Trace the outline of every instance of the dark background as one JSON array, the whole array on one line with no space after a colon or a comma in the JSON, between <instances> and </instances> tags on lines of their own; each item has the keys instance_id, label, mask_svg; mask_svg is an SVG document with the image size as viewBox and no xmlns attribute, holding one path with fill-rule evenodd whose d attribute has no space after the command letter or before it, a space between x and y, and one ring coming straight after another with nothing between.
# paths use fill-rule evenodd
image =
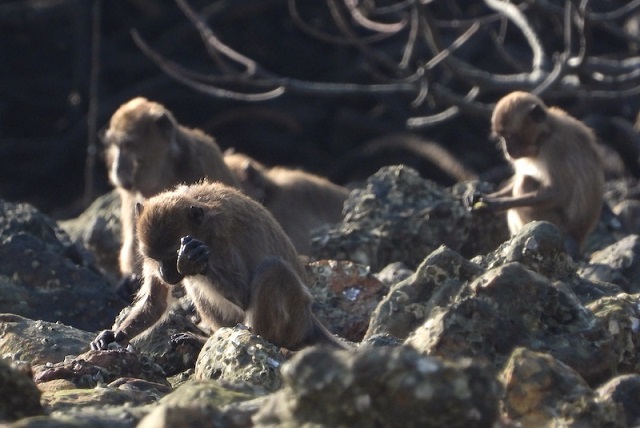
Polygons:
<instances>
[{"instance_id":1,"label":"dark background","mask_svg":"<svg viewBox=\"0 0 640 428\"><path fill-rule=\"evenodd\" d=\"M195 91L171 79L134 44L129 30L135 27L150 46L169 59L196 71L209 72L215 68L197 31L172 0L103 0L100 14L97 128L102 128L119 105L140 94L165 105L184 126L199 127L214 136L222 148L234 147L268 164L299 166L341 182L374 172L383 164L403 162L419 168L423 176L439 179L432 164L400 150L346 166L339 161L376 136L406 131L407 118L438 111L438 106L426 104L417 108L411 106L412 97L405 94L385 95L356 95L290 94L267 102L251 103L219 99ZM29 202L57 218L77 215L85 205L85 172L88 144L93 0L11 1L0 1L0 198ZM195 1L189 2L197 11L206 6L217 10L209 15L208 22L222 40L276 74L310 81L376 83L376 74L363 54L353 47L327 43L310 36L293 24L285 0ZM495 146L489 139L489 122L487 114L463 114L452 120L415 133L440 142L469 167L480 172L502 164ZM551 98L577 115L604 114L622 117L631 123L637 111L637 96L603 102L576 98L565 93ZM499 63L484 46L483 35L459 52L469 61L500 72ZM329 29L331 18L325 3L300 1L301 13L307 21ZM633 55L632 48L625 40L596 32L592 50ZM109 190L100 147L93 165L91 198ZM375 45L376 49L401 52L406 38L393 38ZM498 90L485 92L484 101L493 102L503 94ZM436 12L449 18L457 11L434 6ZM521 37L514 33L511 41L527 50ZM562 41L549 31L548 46ZM458 82L449 78L450 86L455 89ZM444 69L437 78L447 75ZM465 10L467 17L475 11Z\"/></svg>"}]
</instances>

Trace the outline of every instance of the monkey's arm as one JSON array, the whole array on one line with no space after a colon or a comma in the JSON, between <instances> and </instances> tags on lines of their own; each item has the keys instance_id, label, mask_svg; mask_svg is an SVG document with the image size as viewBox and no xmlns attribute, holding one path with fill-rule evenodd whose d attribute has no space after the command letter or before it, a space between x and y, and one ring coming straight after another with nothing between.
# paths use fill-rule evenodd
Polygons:
<instances>
[{"instance_id":1,"label":"monkey's arm","mask_svg":"<svg viewBox=\"0 0 640 428\"><path fill-rule=\"evenodd\" d=\"M121 234L122 244L120 254L120 271L123 276L126 277L136 274L140 274L141 270L136 251L135 228L135 211L136 197L130 191L119 191L121 202Z\"/></svg>"},{"instance_id":2,"label":"monkey's arm","mask_svg":"<svg viewBox=\"0 0 640 428\"><path fill-rule=\"evenodd\" d=\"M495 194L491 194L480 198L480 203L484 203L486 208L495 211L502 211L519 207L533 207L541 209L551 208L558 205L557 196L555 190L551 187L543 187L539 189L517 196L495 196Z\"/></svg>"},{"instance_id":3,"label":"monkey's arm","mask_svg":"<svg viewBox=\"0 0 640 428\"><path fill-rule=\"evenodd\" d=\"M140 298L133 308L122 322L117 330L103 330L91 343L91 348L95 350L101 350L108 349L109 344L114 342L123 345L128 344L129 340L133 338L147 329L157 322L167 310L170 295L168 287L154 277L146 278L140 293Z\"/></svg>"}]
</instances>

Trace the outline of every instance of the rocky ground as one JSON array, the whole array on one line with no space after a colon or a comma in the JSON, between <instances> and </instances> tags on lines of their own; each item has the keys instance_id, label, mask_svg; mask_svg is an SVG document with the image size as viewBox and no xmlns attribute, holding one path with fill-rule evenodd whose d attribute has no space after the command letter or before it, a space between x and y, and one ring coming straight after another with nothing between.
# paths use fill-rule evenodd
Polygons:
<instances>
[{"instance_id":1,"label":"rocky ground","mask_svg":"<svg viewBox=\"0 0 640 428\"><path fill-rule=\"evenodd\" d=\"M274 347L242 326L218 330L203 346L189 336L203 332L187 298L179 299L166 319L126 349L89 351L89 343L98 331L110 327L127 306L114 292L119 242L118 200L114 193L100 198L79 218L58 224L27 204L0 203L0 422L12 427L344 426L495 427L535 426L622 427L640 425L640 299L640 243L637 210L638 183L614 180L607 185L607 205L600 224L588 242L585 260L574 261L565 252L561 234L549 223L533 223L509 240L503 216L467 211L460 200L465 192L485 183L463 183L443 189L406 167L388 167L373 176L346 201L343 221L314 234L312 262L308 265L315 310L327 327L353 346L348 350L309 348L294 354Z\"/></svg>"}]
</instances>

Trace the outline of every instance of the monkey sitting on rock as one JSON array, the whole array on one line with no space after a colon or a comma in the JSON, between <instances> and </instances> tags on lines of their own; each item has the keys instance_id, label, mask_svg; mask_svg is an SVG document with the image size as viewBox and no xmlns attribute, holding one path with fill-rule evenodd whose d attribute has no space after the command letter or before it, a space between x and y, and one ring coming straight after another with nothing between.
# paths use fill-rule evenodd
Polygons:
<instances>
[{"instance_id":1,"label":"monkey sitting on rock","mask_svg":"<svg viewBox=\"0 0 640 428\"><path fill-rule=\"evenodd\" d=\"M143 283L134 306L116 330L106 330L100 333L91 344L92 349L107 349L112 341L124 345L157 322L167 310L172 287L181 282L203 320L214 330L222 326L233 326L240 322L250 327L252 331L278 346L291 350L318 343L344 347L317 319L311 309L312 298L305 285L306 273L291 242L273 216L261 205L234 188L218 183L206 181L189 186L184 185L155 196L138 205L137 235L143 260Z\"/></svg>"},{"instance_id":2,"label":"monkey sitting on rock","mask_svg":"<svg viewBox=\"0 0 640 428\"><path fill-rule=\"evenodd\" d=\"M477 209L488 209L494 211L507 211L508 224L511 234L515 234L527 223L537 220L549 221L554 224L565 234L568 252L575 257L580 255L587 237L598 222L603 202L604 176L602 161L596 146L595 136L588 127L559 108L553 107L549 108L535 95L524 92L514 92L505 96L496 104L491 120L493 136L499 137L504 156L513 165L514 173L508 184L496 192L486 195L474 195L468 203Z\"/></svg>"}]
</instances>

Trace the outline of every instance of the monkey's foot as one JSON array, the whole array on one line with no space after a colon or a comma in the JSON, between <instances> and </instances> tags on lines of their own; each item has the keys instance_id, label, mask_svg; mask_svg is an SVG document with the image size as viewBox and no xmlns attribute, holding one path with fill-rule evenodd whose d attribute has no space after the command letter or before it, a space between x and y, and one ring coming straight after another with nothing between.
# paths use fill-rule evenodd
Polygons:
<instances>
[{"instance_id":1,"label":"monkey's foot","mask_svg":"<svg viewBox=\"0 0 640 428\"><path fill-rule=\"evenodd\" d=\"M189 276L201 274L206 270L210 252L208 246L202 241L196 239L189 235L181 238L181 245L178 252L177 267L178 272L184 276Z\"/></svg>"},{"instance_id":2,"label":"monkey's foot","mask_svg":"<svg viewBox=\"0 0 640 428\"><path fill-rule=\"evenodd\" d=\"M91 342L90 346L92 350L105 350L110 349L113 344L119 345L124 347L128 342L128 338L127 334L123 333L122 331L104 330Z\"/></svg>"}]
</instances>

